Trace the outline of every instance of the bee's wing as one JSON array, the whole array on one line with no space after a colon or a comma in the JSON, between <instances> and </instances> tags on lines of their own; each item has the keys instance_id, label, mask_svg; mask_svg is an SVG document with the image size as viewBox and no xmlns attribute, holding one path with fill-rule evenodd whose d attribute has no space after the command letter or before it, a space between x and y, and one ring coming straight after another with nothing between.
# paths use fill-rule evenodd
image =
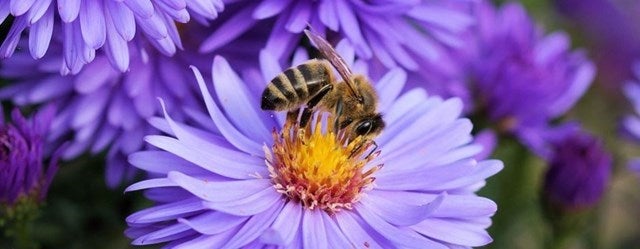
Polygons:
<instances>
[{"instance_id":1,"label":"bee's wing","mask_svg":"<svg viewBox=\"0 0 640 249\"><path fill-rule=\"evenodd\" d=\"M304 32L309 38L316 46L324 58L325 58L329 61L338 72L341 76L344 81L347 85L351 92L359 101L363 101L361 96L355 91L354 85L352 81L352 73L350 69L346 63L342 58L328 42L323 38L317 34L305 28Z\"/></svg>"}]
</instances>

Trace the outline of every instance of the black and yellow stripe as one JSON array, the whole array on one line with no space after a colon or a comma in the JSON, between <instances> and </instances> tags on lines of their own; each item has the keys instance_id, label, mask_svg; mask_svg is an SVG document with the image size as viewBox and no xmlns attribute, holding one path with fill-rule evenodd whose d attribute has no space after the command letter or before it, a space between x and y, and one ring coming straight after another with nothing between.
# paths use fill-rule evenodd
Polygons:
<instances>
[{"instance_id":1,"label":"black and yellow stripe","mask_svg":"<svg viewBox=\"0 0 640 249\"><path fill-rule=\"evenodd\" d=\"M310 61L288 69L278 75L272 80L264 91L262 96L261 107L264 110L290 110L298 107L307 101L319 91L323 85L329 84L331 69L328 62L319 60L310 60Z\"/></svg>"}]
</instances>

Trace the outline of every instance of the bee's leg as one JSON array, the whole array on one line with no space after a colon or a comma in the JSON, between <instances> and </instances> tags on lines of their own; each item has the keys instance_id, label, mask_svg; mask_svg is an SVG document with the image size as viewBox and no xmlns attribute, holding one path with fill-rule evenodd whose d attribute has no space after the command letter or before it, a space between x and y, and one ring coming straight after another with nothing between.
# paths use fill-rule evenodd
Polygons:
<instances>
[{"instance_id":1,"label":"bee's leg","mask_svg":"<svg viewBox=\"0 0 640 249\"><path fill-rule=\"evenodd\" d=\"M339 119L340 121L340 116L342 115L343 107L342 99L340 98L339 98L336 104L336 108L335 113L336 116L334 122L334 134L336 134L337 135L340 129L340 124Z\"/></svg>"},{"instance_id":2,"label":"bee's leg","mask_svg":"<svg viewBox=\"0 0 640 249\"><path fill-rule=\"evenodd\" d=\"M307 107L304 108L302 115L300 119L300 126L302 127L306 126L306 125L310 119L312 114L312 110L324 97L329 91L333 89L333 84L328 84L324 86L307 102Z\"/></svg>"},{"instance_id":3,"label":"bee's leg","mask_svg":"<svg viewBox=\"0 0 640 249\"><path fill-rule=\"evenodd\" d=\"M349 156L350 159L353 155L354 154L361 149L363 145L368 141L366 140L362 140L352 151ZM369 140L372 142L373 146L372 150L369 152L365 158L367 158L371 156L377 149L378 147L377 143L373 140Z\"/></svg>"},{"instance_id":4,"label":"bee's leg","mask_svg":"<svg viewBox=\"0 0 640 249\"><path fill-rule=\"evenodd\" d=\"M292 124L296 123L298 116L300 112L300 108L293 110L287 112L286 121L288 123Z\"/></svg>"}]
</instances>

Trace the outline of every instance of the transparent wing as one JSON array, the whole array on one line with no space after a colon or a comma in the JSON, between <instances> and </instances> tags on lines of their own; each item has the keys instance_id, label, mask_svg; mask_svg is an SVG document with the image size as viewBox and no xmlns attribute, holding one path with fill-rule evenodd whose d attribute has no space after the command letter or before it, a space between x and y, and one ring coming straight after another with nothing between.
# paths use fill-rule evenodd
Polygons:
<instances>
[{"instance_id":1,"label":"transparent wing","mask_svg":"<svg viewBox=\"0 0 640 249\"><path fill-rule=\"evenodd\" d=\"M354 84L352 81L352 73L346 62L342 58L328 42L323 38L317 34L307 29L303 30L307 36L316 46L322 55L326 59L329 61L338 72L344 81L347 85L351 92L359 101L363 101L362 97L355 91Z\"/></svg>"}]
</instances>

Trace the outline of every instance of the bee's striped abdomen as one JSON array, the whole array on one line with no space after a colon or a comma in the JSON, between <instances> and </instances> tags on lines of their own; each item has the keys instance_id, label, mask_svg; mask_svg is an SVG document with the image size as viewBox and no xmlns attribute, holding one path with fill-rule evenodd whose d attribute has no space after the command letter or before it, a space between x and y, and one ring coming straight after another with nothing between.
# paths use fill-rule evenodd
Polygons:
<instances>
[{"instance_id":1,"label":"bee's striped abdomen","mask_svg":"<svg viewBox=\"0 0 640 249\"><path fill-rule=\"evenodd\" d=\"M261 103L261 108L265 110L291 110L296 108L303 104L318 92L321 87L329 83L331 70L326 61L314 60L310 61L288 69L276 76L269 84L263 93Z\"/></svg>"}]
</instances>

